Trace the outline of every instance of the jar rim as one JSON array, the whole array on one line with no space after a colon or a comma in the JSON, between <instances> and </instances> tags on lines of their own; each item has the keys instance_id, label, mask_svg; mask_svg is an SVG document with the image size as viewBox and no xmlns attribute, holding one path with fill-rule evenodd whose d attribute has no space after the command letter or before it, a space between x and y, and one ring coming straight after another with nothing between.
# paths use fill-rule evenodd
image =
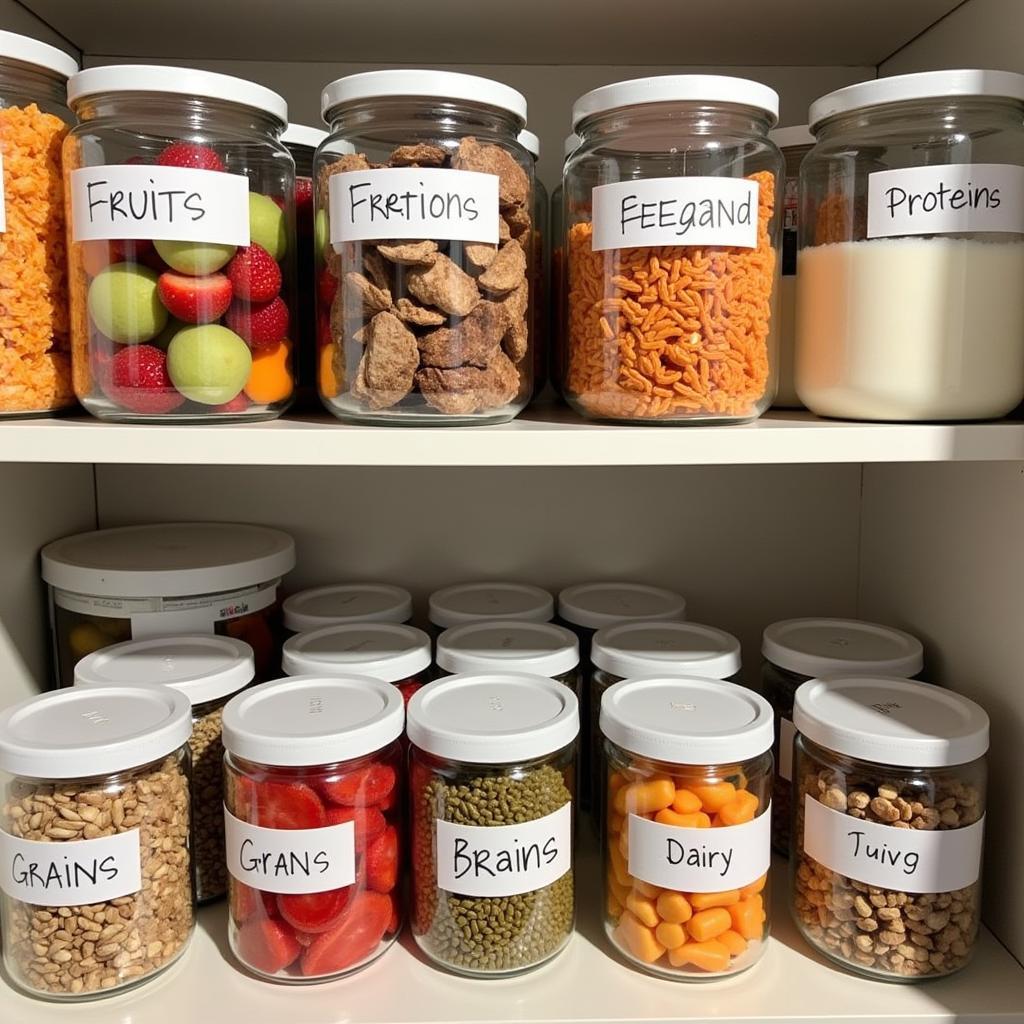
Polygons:
<instances>
[{"instance_id":1,"label":"jar rim","mask_svg":"<svg viewBox=\"0 0 1024 1024\"><path fill-rule=\"evenodd\" d=\"M401 623L381 622L353 622L329 625L307 632L299 633L286 641L282 649L282 670L289 676L310 675L355 674L371 676L389 683L400 682L427 669L431 662L431 645L429 636L418 628Z\"/></svg>"},{"instance_id":2,"label":"jar rim","mask_svg":"<svg viewBox=\"0 0 1024 1024\"><path fill-rule=\"evenodd\" d=\"M52 72L65 79L69 78L79 72L79 64L71 55L56 47L27 36L7 31L0 31L0 61L15 61L26 64L38 69Z\"/></svg>"},{"instance_id":3,"label":"jar rim","mask_svg":"<svg viewBox=\"0 0 1024 1024\"><path fill-rule=\"evenodd\" d=\"M436 658L439 667L453 674L510 670L536 674L548 678L569 672L579 665L579 643L576 635L566 628L553 623L497 619L465 624L448 629L438 638Z\"/></svg>"}]
</instances>

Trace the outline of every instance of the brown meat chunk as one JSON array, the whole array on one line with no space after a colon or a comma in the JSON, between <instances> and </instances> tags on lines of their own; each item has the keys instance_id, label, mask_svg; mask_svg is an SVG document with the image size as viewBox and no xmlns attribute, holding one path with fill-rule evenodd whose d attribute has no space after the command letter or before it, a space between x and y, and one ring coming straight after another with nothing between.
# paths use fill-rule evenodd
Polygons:
<instances>
[{"instance_id":1,"label":"brown meat chunk","mask_svg":"<svg viewBox=\"0 0 1024 1024\"><path fill-rule=\"evenodd\" d=\"M467 136L461 140L459 147L452 159L452 167L497 175L499 179L499 204L502 208L525 205L529 196L529 176L509 153L497 145L479 143L473 136Z\"/></svg>"},{"instance_id":2,"label":"brown meat chunk","mask_svg":"<svg viewBox=\"0 0 1024 1024\"><path fill-rule=\"evenodd\" d=\"M471 266L478 269L485 269L491 265L497 254L497 248L493 245L485 243L468 243L462 248L466 259Z\"/></svg>"},{"instance_id":3,"label":"brown meat chunk","mask_svg":"<svg viewBox=\"0 0 1024 1024\"><path fill-rule=\"evenodd\" d=\"M416 383L428 404L442 412L451 415L464 415L504 406L514 399L518 393L520 385L519 373L505 354L499 348L485 369L467 366L451 369L427 367L416 372Z\"/></svg>"},{"instance_id":4,"label":"brown meat chunk","mask_svg":"<svg viewBox=\"0 0 1024 1024\"><path fill-rule=\"evenodd\" d=\"M502 311L507 328L511 329L517 322L522 322L526 315L529 303L529 285L525 278L514 289L502 298L498 304Z\"/></svg>"},{"instance_id":5,"label":"brown meat chunk","mask_svg":"<svg viewBox=\"0 0 1024 1024\"><path fill-rule=\"evenodd\" d=\"M424 366L444 368L453 368L465 365L475 366L482 369L487 367L506 330L502 311L497 304L481 300L469 316L450 328L441 328L428 334L419 340L420 359Z\"/></svg>"},{"instance_id":6,"label":"brown meat chunk","mask_svg":"<svg viewBox=\"0 0 1024 1024\"><path fill-rule=\"evenodd\" d=\"M399 146L391 154L388 161L389 166L396 167L412 166L431 167L438 167L443 165L447 158L446 150L438 146L425 143Z\"/></svg>"},{"instance_id":7,"label":"brown meat chunk","mask_svg":"<svg viewBox=\"0 0 1024 1024\"><path fill-rule=\"evenodd\" d=\"M367 160L364 154L347 154L321 168L318 174L318 189L322 204L326 205L328 193L328 181L333 175L341 172L370 169L371 165Z\"/></svg>"},{"instance_id":8,"label":"brown meat chunk","mask_svg":"<svg viewBox=\"0 0 1024 1024\"><path fill-rule=\"evenodd\" d=\"M460 316L468 315L481 298L475 281L444 255L435 255L433 264L426 268L417 267L409 272L406 279L406 286L411 295L425 305L433 306L447 313Z\"/></svg>"},{"instance_id":9,"label":"brown meat chunk","mask_svg":"<svg viewBox=\"0 0 1024 1024\"><path fill-rule=\"evenodd\" d=\"M520 239L530 231L532 223L530 214L526 206L522 205L505 211L504 218L508 225L511 237L515 239Z\"/></svg>"},{"instance_id":10,"label":"brown meat chunk","mask_svg":"<svg viewBox=\"0 0 1024 1024\"><path fill-rule=\"evenodd\" d=\"M412 389L419 358L415 336L393 313L385 311L375 315L366 329L366 344L353 391L370 404L371 408L380 409L391 407L408 395Z\"/></svg>"},{"instance_id":11,"label":"brown meat chunk","mask_svg":"<svg viewBox=\"0 0 1024 1024\"><path fill-rule=\"evenodd\" d=\"M480 287L492 293L506 293L516 288L525 278L527 262L525 254L519 243L513 240L507 243L500 249L492 263L477 280Z\"/></svg>"},{"instance_id":12,"label":"brown meat chunk","mask_svg":"<svg viewBox=\"0 0 1024 1024\"><path fill-rule=\"evenodd\" d=\"M350 272L345 275L344 283L346 315L353 306L352 313L361 308L362 314L371 315L390 309L392 305L392 299L390 291L386 288L381 288L374 284L363 275L355 272Z\"/></svg>"},{"instance_id":13,"label":"brown meat chunk","mask_svg":"<svg viewBox=\"0 0 1024 1024\"><path fill-rule=\"evenodd\" d=\"M508 222L503 217L499 217L499 242L504 243L510 240L512 236Z\"/></svg>"},{"instance_id":14,"label":"brown meat chunk","mask_svg":"<svg viewBox=\"0 0 1024 1024\"><path fill-rule=\"evenodd\" d=\"M518 319L508 330L503 339L502 344L504 350L513 363L519 364L526 355L528 351L529 332L526 322L522 319Z\"/></svg>"},{"instance_id":15,"label":"brown meat chunk","mask_svg":"<svg viewBox=\"0 0 1024 1024\"><path fill-rule=\"evenodd\" d=\"M391 262L404 265L419 264L427 264L432 262L431 258L438 248L437 243L429 239L417 242L401 242L390 244L378 243L377 250L380 254Z\"/></svg>"},{"instance_id":16,"label":"brown meat chunk","mask_svg":"<svg viewBox=\"0 0 1024 1024\"><path fill-rule=\"evenodd\" d=\"M405 297L399 299L395 305L394 312L405 322L417 326L438 326L444 323L446 319L445 315L437 311L416 305Z\"/></svg>"},{"instance_id":17,"label":"brown meat chunk","mask_svg":"<svg viewBox=\"0 0 1024 1024\"><path fill-rule=\"evenodd\" d=\"M365 274L379 289L389 291L391 286L391 278L389 269L380 254L370 247L366 247L363 254L363 267Z\"/></svg>"}]
</instances>

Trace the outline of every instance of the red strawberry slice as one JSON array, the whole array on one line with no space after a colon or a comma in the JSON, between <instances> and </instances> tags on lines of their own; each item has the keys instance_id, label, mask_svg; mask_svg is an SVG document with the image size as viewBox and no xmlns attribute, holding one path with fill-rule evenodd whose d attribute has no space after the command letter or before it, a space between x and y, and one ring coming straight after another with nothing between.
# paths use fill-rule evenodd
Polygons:
<instances>
[{"instance_id":1,"label":"red strawberry slice","mask_svg":"<svg viewBox=\"0 0 1024 1024\"><path fill-rule=\"evenodd\" d=\"M176 390L167 372L166 354L154 345L140 344L122 346L116 353L110 363L110 380L105 386L105 392L112 401L129 411L145 415L156 415L169 413L183 404L186 398Z\"/></svg>"},{"instance_id":2,"label":"red strawberry slice","mask_svg":"<svg viewBox=\"0 0 1024 1024\"><path fill-rule=\"evenodd\" d=\"M247 303L237 299L232 302L225 315L224 324L248 342L253 351L267 351L275 349L287 335L289 324L289 310L283 300L279 296L266 303Z\"/></svg>"},{"instance_id":3,"label":"red strawberry slice","mask_svg":"<svg viewBox=\"0 0 1024 1024\"><path fill-rule=\"evenodd\" d=\"M317 280L317 294L320 304L326 307L330 307L334 299L338 289L339 283L337 278L326 267L320 271Z\"/></svg>"},{"instance_id":4,"label":"red strawberry slice","mask_svg":"<svg viewBox=\"0 0 1024 1024\"><path fill-rule=\"evenodd\" d=\"M290 894L280 894L277 898L277 907L281 917L296 929L310 934L326 931L339 921L352 895L353 885L316 893Z\"/></svg>"},{"instance_id":5,"label":"red strawberry slice","mask_svg":"<svg viewBox=\"0 0 1024 1024\"><path fill-rule=\"evenodd\" d=\"M248 302L268 302L277 296L281 288L282 278L280 267L270 254L262 247L255 243L250 246L239 248L226 267L225 272L233 287L235 296Z\"/></svg>"},{"instance_id":6,"label":"red strawberry slice","mask_svg":"<svg viewBox=\"0 0 1024 1024\"><path fill-rule=\"evenodd\" d=\"M383 833L387 826L387 822L380 810L375 807L360 808L354 807L328 807L326 811L328 823L332 825L340 824L350 821L354 821L354 843L356 852L362 854L370 842Z\"/></svg>"},{"instance_id":7,"label":"red strawberry slice","mask_svg":"<svg viewBox=\"0 0 1024 1024\"><path fill-rule=\"evenodd\" d=\"M387 764L372 764L366 767L346 773L332 780L319 782L319 787L324 796L333 803L343 806L354 807L364 807L380 803L386 799L395 787L396 775L394 768Z\"/></svg>"},{"instance_id":8,"label":"red strawberry slice","mask_svg":"<svg viewBox=\"0 0 1024 1024\"><path fill-rule=\"evenodd\" d=\"M165 271L158 277L158 292L161 302L172 315L185 322L193 324L206 324L219 320L229 307L233 294L232 283L225 274L217 273L199 277L195 277L171 271Z\"/></svg>"},{"instance_id":9,"label":"red strawberry slice","mask_svg":"<svg viewBox=\"0 0 1024 1024\"><path fill-rule=\"evenodd\" d=\"M240 959L247 965L266 974L275 974L292 964L302 952L302 948L289 927L280 921L271 919L261 919L247 921L239 930L236 941L237 952Z\"/></svg>"},{"instance_id":10,"label":"red strawberry slice","mask_svg":"<svg viewBox=\"0 0 1024 1024\"><path fill-rule=\"evenodd\" d=\"M163 150L156 160L159 165L180 167L216 171L224 171L225 167L219 155L212 149L206 146L183 141L173 143Z\"/></svg>"},{"instance_id":11,"label":"red strawberry slice","mask_svg":"<svg viewBox=\"0 0 1024 1024\"><path fill-rule=\"evenodd\" d=\"M390 893L397 883L398 869L399 847L397 831L394 826L390 827L368 846L365 859L368 885L371 889L379 893Z\"/></svg>"},{"instance_id":12,"label":"red strawberry slice","mask_svg":"<svg viewBox=\"0 0 1024 1024\"><path fill-rule=\"evenodd\" d=\"M236 924L241 924L255 916L266 917L277 917L277 907L275 894L257 890L233 879L231 883L230 895L231 899L231 915Z\"/></svg>"},{"instance_id":13,"label":"red strawberry slice","mask_svg":"<svg viewBox=\"0 0 1024 1024\"><path fill-rule=\"evenodd\" d=\"M317 938L316 934L305 933L300 931L296 931L295 934L296 941L304 948L308 947Z\"/></svg>"},{"instance_id":14,"label":"red strawberry slice","mask_svg":"<svg viewBox=\"0 0 1024 1024\"><path fill-rule=\"evenodd\" d=\"M255 823L262 827L280 829L303 829L321 827L327 823L323 805L315 792L306 785L299 783L262 782L257 785L254 803L256 812Z\"/></svg>"},{"instance_id":15,"label":"red strawberry slice","mask_svg":"<svg viewBox=\"0 0 1024 1024\"><path fill-rule=\"evenodd\" d=\"M388 923L385 934L392 934L399 931L401 927L401 909L399 903L392 894L388 897L391 902L391 916Z\"/></svg>"},{"instance_id":16,"label":"red strawberry slice","mask_svg":"<svg viewBox=\"0 0 1024 1024\"><path fill-rule=\"evenodd\" d=\"M354 899L340 922L330 930L320 934L302 955L301 972L306 977L322 976L339 972L357 964L373 953L383 937L391 916L391 904L389 898L379 893L366 891L361 893Z\"/></svg>"}]
</instances>

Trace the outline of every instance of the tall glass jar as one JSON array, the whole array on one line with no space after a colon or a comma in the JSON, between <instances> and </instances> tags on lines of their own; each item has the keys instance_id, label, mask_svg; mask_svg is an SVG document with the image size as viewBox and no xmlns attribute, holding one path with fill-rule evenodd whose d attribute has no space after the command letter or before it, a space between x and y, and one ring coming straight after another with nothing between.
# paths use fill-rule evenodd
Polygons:
<instances>
[{"instance_id":1,"label":"tall glass jar","mask_svg":"<svg viewBox=\"0 0 1024 1024\"><path fill-rule=\"evenodd\" d=\"M767 135L778 114L778 94L760 83L735 78L681 75L641 79L598 88L575 102L572 125L582 142L567 162L564 174L565 233L568 270L563 393L571 406L585 416L607 420L670 424L743 422L757 418L770 404L776 387L775 316L781 234L782 157Z\"/></svg>"},{"instance_id":2,"label":"tall glass jar","mask_svg":"<svg viewBox=\"0 0 1024 1024\"><path fill-rule=\"evenodd\" d=\"M532 398L538 397L548 380L549 358L548 304L550 300L549 279L549 256L550 252L549 221L549 196L546 188L536 172L540 154L540 140L536 134L525 129L519 133L518 141L532 157L534 168L534 197L533 212L534 222L530 237L532 249L531 278L532 314L531 323L533 379Z\"/></svg>"},{"instance_id":3,"label":"tall glass jar","mask_svg":"<svg viewBox=\"0 0 1024 1024\"><path fill-rule=\"evenodd\" d=\"M283 625L286 632L293 634L313 631L327 626L363 622L377 622L410 623L413 612L412 595L402 587L373 583L328 585L304 590L290 595L282 604Z\"/></svg>"},{"instance_id":4,"label":"tall glass jar","mask_svg":"<svg viewBox=\"0 0 1024 1024\"><path fill-rule=\"evenodd\" d=\"M322 112L332 131L316 158L317 245L325 273L318 277L320 308L330 305L331 373L321 366L321 395L328 409L345 420L412 425L468 424L509 421L524 407L532 392L532 287L534 162L516 138L526 122L527 102L517 91L487 79L439 71L391 70L350 76L331 83L323 91Z\"/></svg>"},{"instance_id":5,"label":"tall glass jar","mask_svg":"<svg viewBox=\"0 0 1024 1024\"><path fill-rule=\"evenodd\" d=\"M229 76L181 68L126 65L93 68L75 75L69 83L69 101L80 122L65 139L63 154L70 246L69 263L75 393L88 411L102 419L124 422L272 420L287 407L294 391L295 299L294 161L279 139L288 117L284 99L264 87Z\"/></svg>"},{"instance_id":6,"label":"tall glass jar","mask_svg":"<svg viewBox=\"0 0 1024 1024\"><path fill-rule=\"evenodd\" d=\"M435 640L445 629L476 622L502 620L511 620L533 622L548 622L554 617L555 609L554 599L547 590L532 585L498 581L477 583L458 584L433 592L428 600L428 614L430 631Z\"/></svg>"}]
</instances>

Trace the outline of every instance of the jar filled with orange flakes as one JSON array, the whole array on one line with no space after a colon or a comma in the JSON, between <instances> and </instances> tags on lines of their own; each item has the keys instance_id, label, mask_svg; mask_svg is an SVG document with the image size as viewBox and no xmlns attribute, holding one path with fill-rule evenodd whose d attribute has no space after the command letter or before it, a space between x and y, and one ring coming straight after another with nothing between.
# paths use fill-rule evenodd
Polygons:
<instances>
[{"instance_id":1,"label":"jar filled with orange flakes","mask_svg":"<svg viewBox=\"0 0 1024 1024\"><path fill-rule=\"evenodd\" d=\"M605 930L613 946L627 959L649 973L677 980L699 980L738 973L755 964L764 952L769 931L770 805L773 733L771 708L761 696L733 683L696 677L622 680L604 692L599 722L605 747L604 805Z\"/></svg>"},{"instance_id":2,"label":"jar filled with orange flakes","mask_svg":"<svg viewBox=\"0 0 1024 1024\"><path fill-rule=\"evenodd\" d=\"M758 82L720 76L682 75L640 79L602 87L582 96L573 107L573 128L582 141L567 162L563 179L567 296L560 365L562 392L575 411L595 419L673 424L742 422L756 419L773 400L776 374L775 315L780 265L782 154L767 136L778 116L778 94Z\"/></svg>"},{"instance_id":3,"label":"jar filled with orange flakes","mask_svg":"<svg viewBox=\"0 0 1024 1024\"><path fill-rule=\"evenodd\" d=\"M62 50L18 34L0 30L0 415L40 415L75 404L71 380L67 272L61 157L61 144L73 119L66 105L66 80L79 69L76 61Z\"/></svg>"}]
</instances>

